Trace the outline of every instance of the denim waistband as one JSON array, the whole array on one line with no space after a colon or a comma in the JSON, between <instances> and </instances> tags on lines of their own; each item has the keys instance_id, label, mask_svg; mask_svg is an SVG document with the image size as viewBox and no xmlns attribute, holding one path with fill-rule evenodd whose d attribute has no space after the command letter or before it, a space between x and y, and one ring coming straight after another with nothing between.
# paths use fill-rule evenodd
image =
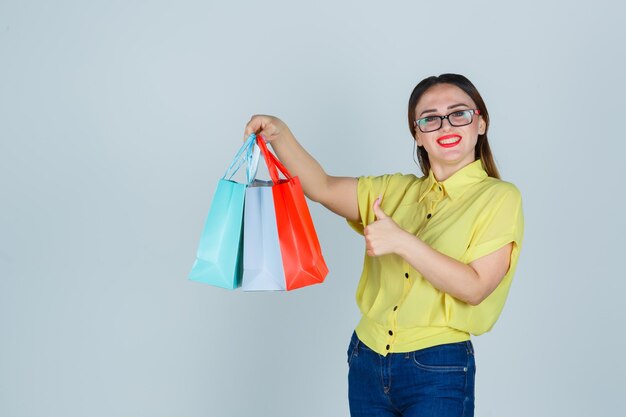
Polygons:
<instances>
[{"instance_id":1,"label":"denim waistband","mask_svg":"<svg viewBox=\"0 0 626 417\"><path fill-rule=\"evenodd\" d=\"M387 355L405 355L410 354L414 352L419 352L426 351L430 349L434 349L438 347L445 346L463 346L467 350L468 354L474 355L474 348L471 340L466 340L466 341L437 345L413 351L407 352L392 352ZM370 348L363 342L359 339L355 330L352 335L351 342L352 348L358 352L361 348L364 348L377 354L379 354Z\"/></svg>"}]
</instances>

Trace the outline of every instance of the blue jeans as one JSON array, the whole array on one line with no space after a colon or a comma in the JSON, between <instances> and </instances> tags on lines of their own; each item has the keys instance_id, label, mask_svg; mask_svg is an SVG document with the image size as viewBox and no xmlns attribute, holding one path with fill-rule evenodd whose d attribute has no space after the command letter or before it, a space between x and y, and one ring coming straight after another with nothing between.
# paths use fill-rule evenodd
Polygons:
<instances>
[{"instance_id":1,"label":"blue jeans","mask_svg":"<svg viewBox=\"0 0 626 417\"><path fill-rule=\"evenodd\" d=\"M475 364L473 347L471 341L441 345L406 353L393 353L383 356L369 349L354 333L348 349L349 381L349 404L352 417L371 417L394 416L419 417L472 417L474 413L474 396Z\"/></svg>"}]
</instances>

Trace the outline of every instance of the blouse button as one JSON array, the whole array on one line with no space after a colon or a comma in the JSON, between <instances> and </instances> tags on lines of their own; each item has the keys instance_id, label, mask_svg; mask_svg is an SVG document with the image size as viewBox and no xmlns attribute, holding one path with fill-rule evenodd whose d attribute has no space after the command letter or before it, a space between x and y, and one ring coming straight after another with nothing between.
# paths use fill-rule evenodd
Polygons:
<instances>
[{"instance_id":1,"label":"blouse button","mask_svg":"<svg viewBox=\"0 0 626 417\"><path fill-rule=\"evenodd\" d=\"M405 278L409 279L407 278L409 278L409 274L407 273L405 273Z\"/></svg>"},{"instance_id":2,"label":"blouse button","mask_svg":"<svg viewBox=\"0 0 626 417\"><path fill-rule=\"evenodd\" d=\"M389 330L388 333L390 336L393 336L393 331L391 330Z\"/></svg>"},{"instance_id":3,"label":"blouse button","mask_svg":"<svg viewBox=\"0 0 626 417\"><path fill-rule=\"evenodd\" d=\"M430 219L432 216L431 212L430 214L429 212L426 217L428 218L426 219Z\"/></svg>"},{"instance_id":4,"label":"blouse button","mask_svg":"<svg viewBox=\"0 0 626 417\"><path fill-rule=\"evenodd\" d=\"M393 311L396 311L398 308L398 306L394 306Z\"/></svg>"},{"instance_id":5,"label":"blouse button","mask_svg":"<svg viewBox=\"0 0 626 417\"><path fill-rule=\"evenodd\" d=\"M390 345L386 345L386 350L390 350Z\"/></svg>"}]
</instances>

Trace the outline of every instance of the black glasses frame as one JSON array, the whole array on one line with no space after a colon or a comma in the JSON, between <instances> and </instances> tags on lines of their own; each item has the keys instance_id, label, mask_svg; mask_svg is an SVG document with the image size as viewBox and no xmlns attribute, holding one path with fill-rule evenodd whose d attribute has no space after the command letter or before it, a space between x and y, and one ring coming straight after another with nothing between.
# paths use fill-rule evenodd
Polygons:
<instances>
[{"instance_id":1,"label":"black glasses frame","mask_svg":"<svg viewBox=\"0 0 626 417\"><path fill-rule=\"evenodd\" d=\"M480 115L480 109L464 109L462 110L457 110L450 113L444 116L433 115L418 119L414 121L414 126L418 128L422 133L428 133L436 131L440 129L443 125L443 120L447 119L451 126L458 127L469 125L473 122L473 118L474 114ZM449 117L453 114L461 112L469 111L471 114L469 123L455 124L451 121ZM420 120L426 119L427 118L439 118L440 120L439 126L435 129L429 130L424 131L421 127L419 123Z\"/></svg>"}]
</instances>

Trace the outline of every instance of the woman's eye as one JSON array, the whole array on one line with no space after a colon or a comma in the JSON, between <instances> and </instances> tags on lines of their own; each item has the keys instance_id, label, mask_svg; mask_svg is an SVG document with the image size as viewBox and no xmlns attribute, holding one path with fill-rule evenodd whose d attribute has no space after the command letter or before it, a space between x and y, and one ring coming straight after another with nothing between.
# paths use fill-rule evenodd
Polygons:
<instances>
[{"instance_id":1,"label":"woman's eye","mask_svg":"<svg viewBox=\"0 0 626 417\"><path fill-rule=\"evenodd\" d=\"M440 118L436 116L429 116L431 117L426 117L422 119L424 122L425 123L433 123L435 122Z\"/></svg>"},{"instance_id":2,"label":"woman's eye","mask_svg":"<svg viewBox=\"0 0 626 417\"><path fill-rule=\"evenodd\" d=\"M466 117L466 111L459 111L451 114L450 117L458 118L462 118Z\"/></svg>"}]
</instances>

